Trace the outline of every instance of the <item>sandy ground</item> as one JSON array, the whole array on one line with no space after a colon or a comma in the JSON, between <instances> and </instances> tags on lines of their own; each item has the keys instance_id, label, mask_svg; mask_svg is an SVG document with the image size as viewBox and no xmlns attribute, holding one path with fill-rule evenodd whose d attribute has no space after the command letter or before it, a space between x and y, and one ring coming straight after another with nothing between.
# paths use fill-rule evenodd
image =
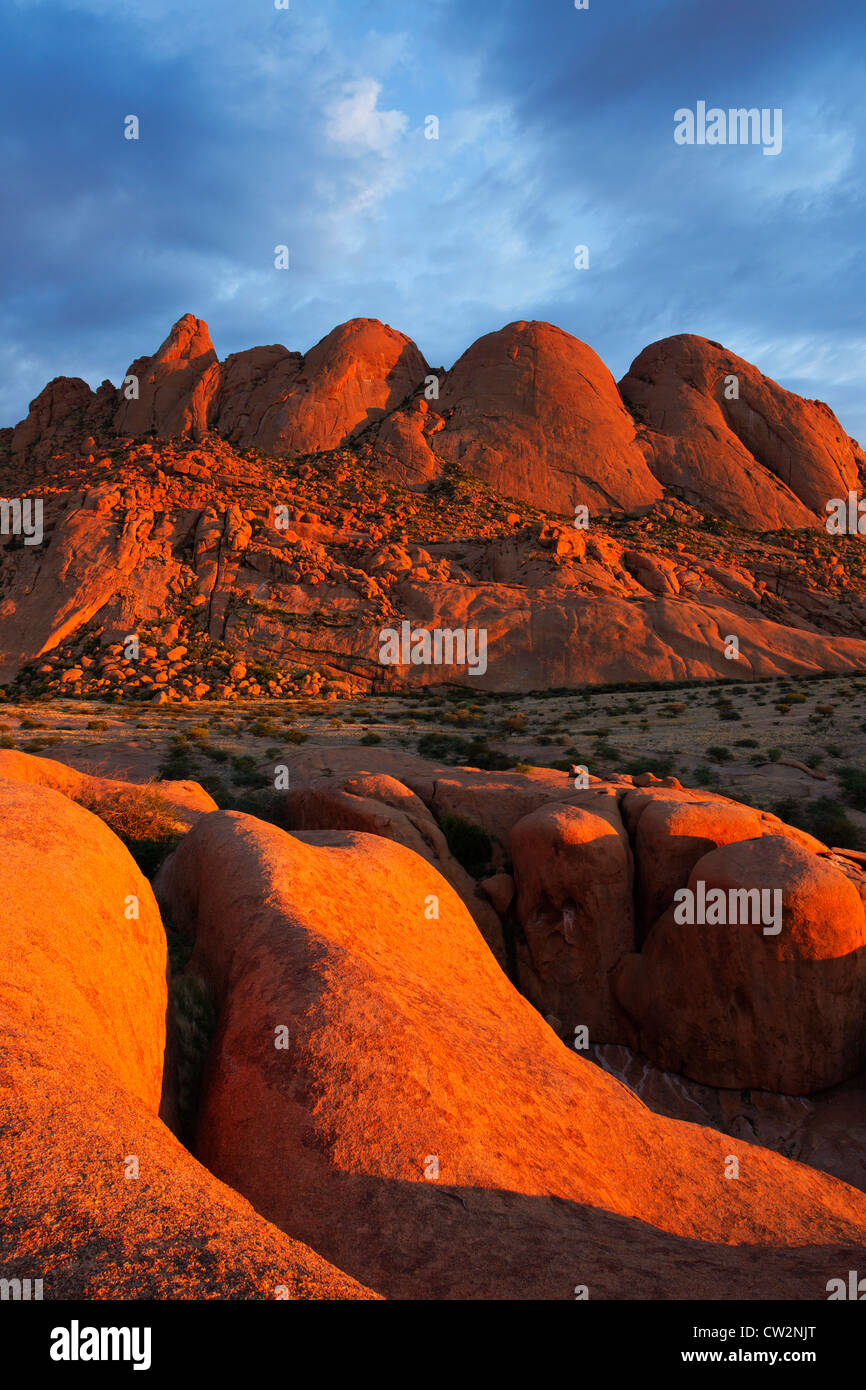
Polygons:
<instances>
[{"instance_id":1,"label":"sandy ground","mask_svg":"<svg viewBox=\"0 0 866 1390\"><path fill-rule=\"evenodd\" d=\"M614 692L585 689L567 695L492 697L466 691L339 701L292 700L157 706L55 700L0 705L0 743L41 754L83 770L142 782L170 774L203 781L215 796L273 784L274 767L281 762L298 774L360 767L397 773L420 752L438 761L476 765L467 743L479 739L515 764L547 766L558 760L581 762L595 775L648 770L676 775L685 786L703 785L768 809L790 797L799 802L841 797L837 774L843 768L866 770L864 747L866 677L828 677L815 680L792 680ZM866 837L866 816L849 803L845 812ZM433 753L422 739L442 735L452 744Z\"/></svg>"}]
</instances>

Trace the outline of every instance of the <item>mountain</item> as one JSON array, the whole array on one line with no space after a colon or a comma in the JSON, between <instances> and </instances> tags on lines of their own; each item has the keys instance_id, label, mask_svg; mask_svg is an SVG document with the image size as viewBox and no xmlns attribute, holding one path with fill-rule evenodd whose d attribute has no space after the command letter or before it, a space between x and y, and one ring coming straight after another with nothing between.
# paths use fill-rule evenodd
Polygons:
<instances>
[{"instance_id":1,"label":"mountain","mask_svg":"<svg viewBox=\"0 0 866 1390\"><path fill-rule=\"evenodd\" d=\"M120 388L60 377L47 384L16 429L0 431L0 487L4 496L42 502L44 536L0 535L0 682L78 694L132 693L160 698L289 693L300 688L366 689L447 680L504 691L611 682L862 669L866 655L863 551L860 537L826 534L826 501L860 488L864 456L824 405L795 397L719 346L696 337L670 338L643 351L619 387L591 348L549 324L517 322L474 343L449 371L430 367L410 339L373 319L356 319L334 330L305 356L274 344L218 360L205 322L186 314L153 356L133 361ZM489 635L485 672L382 666L379 634L405 621L446 629L479 628ZM123 640L134 633L141 655L124 655ZM731 633L741 646L736 669L727 647Z\"/></svg>"}]
</instances>

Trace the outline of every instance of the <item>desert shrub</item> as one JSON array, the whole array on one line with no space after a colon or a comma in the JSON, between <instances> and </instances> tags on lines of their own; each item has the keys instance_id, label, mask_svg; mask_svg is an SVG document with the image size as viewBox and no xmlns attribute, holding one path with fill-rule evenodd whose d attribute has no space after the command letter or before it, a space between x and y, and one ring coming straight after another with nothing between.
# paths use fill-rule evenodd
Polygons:
<instances>
[{"instance_id":1,"label":"desert shrub","mask_svg":"<svg viewBox=\"0 0 866 1390\"><path fill-rule=\"evenodd\" d=\"M373 732L369 732L364 734L359 741L361 745L369 745L380 744L382 740L381 736Z\"/></svg>"},{"instance_id":2,"label":"desert shrub","mask_svg":"<svg viewBox=\"0 0 866 1390\"><path fill-rule=\"evenodd\" d=\"M279 812L280 796L270 784L264 786L260 784L247 790L225 790L219 800L220 808L224 810L239 811L275 825L281 825Z\"/></svg>"},{"instance_id":3,"label":"desert shrub","mask_svg":"<svg viewBox=\"0 0 866 1390\"><path fill-rule=\"evenodd\" d=\"M228 761L229 755L227 750L208 744L202 748L202 752L213 761L220 763Z\"/></svg>"},{"instance_id":4,"label":"desert shrub","mask_svg":"<svg viewBox=\"0 0 866 1390\"><path fill-rule=\"evenodd\" d=\"M101 719L91 719L86 724L86 729L92 731L106 731L109 727L108 721Z\"/></svg>"},{"instance_id":5,"label":"desert shrub","mask_svg":"<svg viewBox=\"0 0 866 1390\"><path fill-rule=\"evenodd\" d=\"M603 740L595 744L593 752L593 756L596 761L600 761L618 763L622 761L622 756L619 751L612 745Z\"/></svg>"},{"instance_id":6,"label":"desert shrub","mask_svg":"<svg viewBox=\"0 0 866 1390\"><path fill-rule=\"evenodd\" d=\"M83 787L73 795L76 801L104 821L129 850L139 867L146 876L152 877L167 854L175 848L183 833L178 827L173 811L154 784L101 791L97 788Z\"/></svg>"},{"instance_id":7,"label":"desert shrub","mask_svg":"<svg viewBox=\"0 0 866 1390\"><path fill-rule=\"evenodd\" d=\"M256 759L250 755L237 755L231 758L232 770L231 775L234 783L240 785L256 785L261 783L262 775L258 769Z\"/></svg>"},{"instance_id":8,"label":"desert shrub","mask_svg":"<svg viewBox=\"0 0 866 1390\"><path fill-rule=\"evenodd\" d=\"M845 766L838 771L837 775L846 801L857 809L866 812L866 772L859 768L852 766Z\"/></svg>"},{"instance_id":9,"label":"desert shrub","mask_svg":"<svg viewBox=\"0 0 866 1390\"><path fill-rule=\"evenodd\" d=\"M282 736L285 742L297 745L307 741L309 736L300 730L290 728L283 730Z\"/></svg>"},{"instance_id":10,"label":"desert shrub","mask_svg":"<svg viewBox=\"0 0 866 1390\"><path fill-rule=\"evenodd\" d=\"M706 756L715 762L724 762L732 760L733 755L731 751L728 747L721 745L710 745L705 751Z\"/></svg>"},{"instance_id":11,"label":"desert shrub","mask_svg":"<svg viewBox=\"0 0 866 1390\"><path fill-rule=\"evenodd\" d=\"M661 778L668 777L674 768L675 758L671 755L664 755L658 758L642 757L629 762L629 771L633 774L648 772Z\"/></svg>"},{"instance_id":12,"label":"desert shrub","mask_svg":"<svg viewBox=\"0 0 866 1390\"><path fill-rule=\"evenodd\" d=\"M513 760L499 750L488 746L484 739L478 738L467 740L455 735L440 733L430 733L420 736L416 749L420 757L453 765L468 765L484 770L503 770L513 766Z\"/></svg>"},{"instance_id":13,"label":"desert shrub","mask_svg":"<svg viewBox=\"0 0 866 1390\"><path fill-rule=\"evenodd\" d=\"M783 754L784 750L779 748L774 748L767 749L767 759L772 762L778 762Z\"/></svg>"},{"instance_id":14,"label":"desert shrub","mask_svg":"<svg viewBox=\"0 0 866 1390\"><path fill-rule=\"evenodd\" d=\"M482 718L482 714L467 707L459 707L443 715L443 721L454 725L461 728L477 722Z\"/></svg>"},{"instance_id":15,"label":"desert shrub","mask_svg":"<svg viewBox=\"0 0 866 1390\"><path fill-rule=\"evenodd\" d=\"M706 764L696 766L692 775L692 779L697 786L708 787L718 786L720 780L718 772L714 766Z\"/></svg>"},{"instance_id":16,"label":"desert shrub","mask_svg":"<svg viewBox=\"0 0 866 1390\"><path fill-rule=\"evenodd\" d=\"M742 717L739 712L732 708L720 708L718 711L718 718L722 721L740 721Z\"/></svg>"},{"instance_id":17,"label":"desert shrub","mask_svg":"<svg viewBox=\"0 0 866 1390\"><path fill-rule=\"evenodd\" d=\"M280 731L273 719L265 718L258 718L249 725L249 732L255 737L262 738L269 737L273 738L279 736Z\"/></svg>"},{"instance_id":18,"label":"desert shrub","mask_svg":"<svg viewBox=\"0 0 866 1390\"><path fill-rule=\"evenodd\" d=\"M440 825L447 842L450 851L462 866L474 877L478 878L484 876L490 864L492 849L490 838L482 827L446 812L441 818Z\"/></svg>"},{"instance_id":19,"label":"desert shrub","mask_svg":"<svg viewBox=\"0 0 866 1390\"><path fill-rule=\"evenodd\" d=\"M832 797L823 796L812 801L790 797L776 803L773 809L775 814L788 823L808 832L826 844L863 851L866 847L866 837L861 830L850 818L842 805Z\"/></svg>"},{"instance_id":20,"label":"desert shrub","mask_svg":"<svg viewBox=\"0 0 866 1390\"><path fill-rule=\"evenodd\" d=\"M509 732L521 732L525 730L527 725L527 716L523 713L516 713L505 718L503 722L503 728Z\"/></svg>"}]
</instances>

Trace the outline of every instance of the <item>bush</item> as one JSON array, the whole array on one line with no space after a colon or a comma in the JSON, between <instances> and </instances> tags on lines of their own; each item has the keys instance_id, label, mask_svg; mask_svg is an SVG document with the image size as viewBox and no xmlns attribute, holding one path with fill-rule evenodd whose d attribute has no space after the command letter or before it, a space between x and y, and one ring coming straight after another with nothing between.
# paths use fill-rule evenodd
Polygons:
<instances>
[{"instance_id":1,"label":"bush","mask_svg":"<svg viewBox=\"0 0 866 1390\"><path fill-rule=\"evenodd\" d=\"M523 713L517 713L507 717L503 722L503 728L509 732L520 732L525 730L527 725L527 716Z\"/></svg>"},{"instance_id":2,"label":"bush","mask_svg":"<svg viewBox=\"0 0 866 1390\"><path fill-rule=\"evenodd\" d=\"M711 745L705 751L705 755L716 763L731 761L734 756L728 747L720 745Z\"/></svg>"},{"instance_id":3,"label":"bush","mask_svg":"<svg viewBox=\"0 0 866 1390\"><path fill-rule=\"evenodd\" d=\"M787 798L777 803L773 809L777 816L788 823L808 832L827 845L858 850L866 850L866 837L857 825L852 822L843 807L831 797L823 796L813 801Z\"/></svg>"},{"instance_id":4,"label":"bush","mask_svg":"<svg viewBox=\"0 0 866 1390\"><path fill-rule=\"evenodd\" d=\"M420 736L416 749L420 757L453 765L468 765L484 770L503 770L513 766L513 760L499 750L488 746L485 740L478 738L467 740L455 735L440 733L431 733Z\"/></svg>"},{"instance_id":5,"label":"bush","mask_svg":"<svg viewBox=\"0 0 866 1390\"><path fill-rule=\"evenodd\" d=\"M231 758L232 768L232 780L235 784L250 786L261 784L262 776L258 769L256 759L250 755L238 755Z\"/></svg>"},{"instance_id":6,"label":"bush","mask_svg":"<svg viewBox=\"0 0 866 1390\"><path fill-rule=\"evenodd\" d=\"M696 767L693 773L693 780L697 786L712 787L718 785L720 780L716 768L710 765L703 764Z\"/></svg>"},{"instance_id":7,"label":"bush","mask_svg":"<svg viewBox=\"0 0 866 1390\"><path fill-rule=\"evenodd\" d=\"M675 758L670 755L664 755L659 758L643 757L629 763L629 771L634 775L647 772L662 778L668 777L671 773L674 766Z\"/></svg>"},{"instance_id":8,"label":"bush","mask_svg":"<svg viewBox=\"0 0 866 1390\"><path fill-rule=\"evenodd\" d=\"M249 725L249 732L254 736L258 738L270 737L271 738L279 736L280 731L276 724L272 719L264 718L258 718Z\"/></svg>"},{"instance_id":9,"label":"bush","mask_svg":"<svg viewBox=\"0 0 866 1390\"><path fill-rule=\"evenodd\" d=\"M854 766L846 766L839 770L837 774L846 801L858 810L866 811L866 772Z\"/></svg>"},{"instance_id":10,"label":"bush","mask_svg":"<svg viewBox=\"0 0 866 1390\"><path fill-rule=\"evenodd\" d=\"M103 792L85 787L73 795L76 801L104 821L127 847L141 870L147 877L152 877L167 854L174 849L182 836L171 808L154 785L111 790Z\"/></svg>"},{"instance_id":11,"label":"bush","mask_svg":"<svg viewBox=\"0 0 866 1390\"><path fill-rule=\"evenodd\" d=\"M371 745L380 744L382 740L381 736L373 732L369 732L364 734L359 741L361 745Z\"/></svg>"},{"instance_id":12,"label":"bush","mask_svg":"<svg viewBox=\"0 0 866 1390\"><path fill-rule=\"evenodd\" d=\"M492 852L492 846L488 835L482 827L446 812L441 818L440 825L445 837L450 851L462 866L475 878L483 877L489 868Z\"/></svg>"}]
</instances>

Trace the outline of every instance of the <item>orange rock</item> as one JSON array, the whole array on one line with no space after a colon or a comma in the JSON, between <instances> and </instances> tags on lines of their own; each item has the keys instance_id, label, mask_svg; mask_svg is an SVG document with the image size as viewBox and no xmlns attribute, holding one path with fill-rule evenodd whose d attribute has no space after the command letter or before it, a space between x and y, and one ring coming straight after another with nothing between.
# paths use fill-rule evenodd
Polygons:
<instances>
[{"instance_id":1,"label":"orange rock","mask_svg":"<svg viewBox=\"0 0 866 1390\"><path fill-rule=\"evenodd\" d=\"M0 1009L3 1019L3 1066L0 1070L0 1145L15 1161L0 1165L0 1203L4 1212L3 1273L6 1278L42 1278L44 1299L237 1298L360 1298L373 1296L305 1246L276 1230L193 1159L159 1118L166 1008L166 940L152 892L127 851L98 819L52 790L0 780ZM128 913L130 894L137 900L138 916Z\"/></svg>"},{"instance_id":2,"label":"orange rock","mask_svg":"<svg viewBox=\"0 0 866 1390\"><path fill-rule=\"evenodd\" d=\"M812 525L818 516L826 522L826 503L833 498L846 498L849 488L857 489L859 471L866 463L866 457L823 402L805 400L786 390L719 344L687 333L662 340L644 348L618 386L623 398L646 424L645 445L649 467L664 486L675 487L686 499L749 527L764 530Z\"/></svg>"},{"instance_id":3,"label":"orange rock","mask_svg":"<svg viewBox=\"0 0 866 1390\"><path fill-rule=\"evenodd\" d=\"M592 1297L825 1297L828 1276L851 1267L866 1232L866 1197L842 1183L730 1136L652 1114L620 1083L564 1046L497 967L460 900L426 860L381 837L331 831L293 836L237 813L218 813L200 821L162 871L160 888L179 927L196 935L192 965L211 982L219 1016L197 1131L197 1154L217 1175L245 1194L261 1213L379 1292L395 1297L566 1298L584 1284ZM418 907L431 892L440 896L440 921L419 930ZM730 1154L739 1161L739 1181L725 1178Z\"/></svg>"},{"instance_id":4,"label":"orange rock","mask_svg":"<svg viewBox=\"0 0 866 1390\"><path fill-rule=\"evenodd\" d=\"M428 808L410 789L393 777L379 774L350 777L335 785L335 778L324 778L283 793L279 803L280 823L288 830L312 830L329 829L358 830L383 836L406 846L426 859L445 877L462 899L498 962L504 965L505 953L502 929L496 913L476 892L475 882L450 852L445 837ZM418 924L437 920L422 913Z\"/></svg>"},{"instance_id":5,"label":"orange rock","mask_svg":"<svg viewBox=\"0 0 866 1390\"><path fill-rule=\"evenodd\" d=\"M466 351L447 375L437 404L447 423L436 439L437 453L471 470L500 493L573 516L576 504L586 504L592 514L649 507L663 492L649 470L636 440L633 421L620 400L613 377L590 347L549 323L520 321L481 338Z\"/></svg>"},{"instance_id":6,"label":"orange rock","mask_svg":"<svg viewBox=\"0 0 866 1390\"><path fill-rule=\"evenodd\" d=\"M122 399L115 416L115 427L118 432L134 435L155 431L162 438L189 435L196 439L202 439L213 416L219 383L219 363L205 322L187 313L173 327L169 335L152 358L141 358L131 364L126 375L138 378L138 399Z\"/></svg>"},{"instance_id":7,"label":"orange rock","mask_svg":"<svg viewBox=\"0 0 866 1390\"><path fill-rule=\"evenodd\" d=\"M544 1016L554 1014L572 1039L576 1025L586 1026L591 1043L624 1041L623 1019L610 988L611 974L621 958L635 946L632 852L613 794L604 791L583 793L570 804L549 803L516 823L511 832L511 847L517 888L517 913L526 942L519 952L521 988Z\"/></svg>"},{"instance_id":8,"label":"orange rock","mask_svg":"<svg viewBox=\"0 0 866 1390\"><path fill-rule=\"evenodd\" d=\"M337 447L363 425L377 419L400 402L423 381L427 366L412 340L374 319L355 319L332 330L298 364L276 356L271 367L282 389L276 390L277 382L257 381L256 387L222 407L217 427L226 428L237 442L273 453L303 453ZM232 391L232 382L242 365L235 357L225 390ZM277 353L277 349L258 349L256 353ZM257 360L254 368L259 371L263 364Z\"/></svg>"},{"instance_id":9,"label":"orange rock","mask_svg":"<svg viewBox=\"0 0 866 1390\"><path fill-rule=\"evenodd\" d=\"M640 955L625 956L615 981L615 995L636 1026L636 1046L660 1066L713 1086L756 1088L795 1095L817 1091L855 1076L866 1064L866 1039L863 1028L863 1000L866 989L866 918L857 888L837 867L785 836L768 835L721 846L700 858L691 871L687 887L696 895L702 882L705 891L758 890L781 893L781 931L766 935L762 925L680 924L673 906L651 928Z\"/></svg>"}]
</instances>

